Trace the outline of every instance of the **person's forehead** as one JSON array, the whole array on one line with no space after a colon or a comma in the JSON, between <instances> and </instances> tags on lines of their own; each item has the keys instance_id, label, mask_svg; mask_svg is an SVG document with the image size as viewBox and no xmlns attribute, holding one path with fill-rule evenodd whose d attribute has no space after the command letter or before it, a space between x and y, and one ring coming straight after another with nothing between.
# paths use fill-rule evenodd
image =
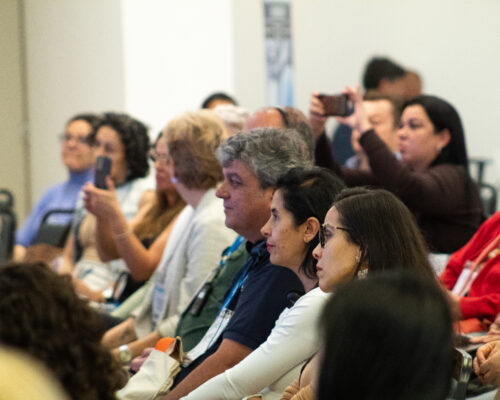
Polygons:
<instances>
[{"instance_id":1,"label":"person's forehead","mask_svg":"<svg viewBox=\"0 0 500 400\"><path fill-rule=\"evenodd\" d=\"M244 130L249 131L256 128L272 127L279 128L284 128L283 120L280 113L275 109L270 108L270 109L261 110L254 113L244 125Z\"/></svg>"},{"instance_id":2,"label":"person's forehead","mask_svg":"<svg viewBox=\"0 0 500 400\"><path fill-rule=\"evenodd\" d=\"M365 100L364 103L365 108L368 115L378 114L382 114L387 113L387 114L392 113L392 109L393 107L392 103L388 100L384 99L379 99L377 100Z\"/></svg>"},{"instance_id":3,"label":"person's forehead","mask_svg":"<svg viewBox=\"0 0 500 400\"><path fill-rule=\"evenodd\" d=\"M226 177L234 176L238 176L240 179L249 181L253 180L257 181L258 179L255 173L250 165L241 161L235 160L228 166L223 168L223 172Z\"/></svg>"}]
</instances>

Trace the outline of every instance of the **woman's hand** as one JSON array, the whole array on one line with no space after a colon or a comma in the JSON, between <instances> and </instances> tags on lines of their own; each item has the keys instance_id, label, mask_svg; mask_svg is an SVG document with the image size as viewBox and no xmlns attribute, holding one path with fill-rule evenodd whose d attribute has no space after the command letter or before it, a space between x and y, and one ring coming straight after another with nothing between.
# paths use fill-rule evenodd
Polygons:
<instances>
[{"instance_id":1,"label":"woman's hand","mask_svg":"<svg viewBox=\"0 0 500 400\"><path fill-rule=\"evenodd\" d=\"M100 218L110 219L116 216L120 212L120 208L116 194L115 188L112 180L109 176L105 179L109 190L98 189L92 183L88 183L83 187L84 195L84 204L86 209L97 217Z\"/></svg>"},{"instance_id":2,"label":"woman's hand","mask_svg":"<svg viewBox=\"0 0 500 400\"><path fill-rule=\"evenodd\" d=\"M311 128L315 139L318 139L325 130L325 124L328 117L324 115L324 108L322 103L318 97L320 95L316 92L313 92L311 96L309 112L309 119Z\"/></svg>"},{"instance_id":3,"label":"woman's hand","mask_svg":"<svg viewBox=\"0 0 500 400\"><path fill-rule=\"evenodd\" d=\"M484 384L493 384L499 387L500 383L500 341L495 341L480 347L477 352L473 362L474 370L476 374Z\"/></svg>"},{"instance_id":4,"label":"woman's hand","mask_svg":"<svg viewBox=\"0 0 500 400\"><path fill-rule=\"evenodd\" d=\"M353 114L347 117L337 117L338 121L349 126L354 130L358 130L361 134L366 131L373 128L368 119L364 110L363 101L363 97L360 84L353 88L347 85L341 93L349 95L349 99L352 103L354 108Z\"/></svg>"}]
</instances>

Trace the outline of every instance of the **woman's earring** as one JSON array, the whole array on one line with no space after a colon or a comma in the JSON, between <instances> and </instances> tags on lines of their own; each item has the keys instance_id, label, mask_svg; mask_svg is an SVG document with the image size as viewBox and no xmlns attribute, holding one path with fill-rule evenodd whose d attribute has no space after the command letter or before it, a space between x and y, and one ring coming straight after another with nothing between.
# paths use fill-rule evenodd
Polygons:
<instances>
[{"instance_id":1,"label":"woman's earring","mask_svg":"<svg viewBox=\"0 0 500 400\"><path fill-rule=\"evenodd\" d=\"M170 179L172 184L176 184L178 181L178 180L175 176L171 176L171 177Z\"/></svg>"},{"instance_id":2,"label":"woman's earring","mask_svg":"<svg viewBox=\"0 0 500 400\"><path fill-rule=\"evenodd\" d=\"M365 279L368 275L368 269L367 267L362 267L358 272L357 274L357 278L360 279Z\"/></svg>"}]
</instances>

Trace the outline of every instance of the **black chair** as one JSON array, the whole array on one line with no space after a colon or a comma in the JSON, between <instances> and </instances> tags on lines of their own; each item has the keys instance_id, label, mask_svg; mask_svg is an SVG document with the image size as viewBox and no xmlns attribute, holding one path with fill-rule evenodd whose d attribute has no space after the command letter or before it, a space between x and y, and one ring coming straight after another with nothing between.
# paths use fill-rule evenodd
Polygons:
<instances>
[{"instance_id":1,"label":"black chair","mask_svg":"<svg viewBox=\"0 0 500 400\"><path fill-rule=\"evenodd\" d=\"M71 222L65 224L49 222L51 217L57 214L64 214L73 215L75 210L73 209L54 209L47 212L43 217L38 231L33 244L46 244L60 248L64 247L65 242L69 233L71 226Z\"/></svg>"},{"instance_id":2,"label":"black chair","mask_svg":"<svg viewBox=\"0 0 500 400\"><path fill-rule=\"evenodd\" d=\"M15 241L16 221L16 217L13 210L14 200L12 193L6 189L0 189L0 262L8 261L12 257L12 253Z\"/></svg>"},{"instance_id":3,"label":"black chair","mask_svg":"<svg viewBox=\"0 0 500 400\"><path fill-rule=\"evenodd\" d=\"M483 213L485 218L488 218L496 212L498 194L496 188L490 184L482 182L478 184L481 200L483 208Z\"/></svg>"},{"instance_id":4,"label":"black chair","mask_svg":"<svg viewBox=\"0 0 500 400\"><path fill-rule=\"evenodd\" d=\"M453 389L449 399L458 400L466 400L466 393L467 385L473 369L472 358L470 354L463 350L458 348L454 348L453 357L454 355L453 385Z\"/></svg>"}]
</instances>

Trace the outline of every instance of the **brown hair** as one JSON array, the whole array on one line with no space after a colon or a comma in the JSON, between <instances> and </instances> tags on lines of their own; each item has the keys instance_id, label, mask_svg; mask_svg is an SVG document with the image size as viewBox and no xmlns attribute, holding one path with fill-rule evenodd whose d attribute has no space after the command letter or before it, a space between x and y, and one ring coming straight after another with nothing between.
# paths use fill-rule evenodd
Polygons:
<instances>
[{"instance_id":1,"label":"brown hair","mask_svg":"<svg viewBox=\"0 0 500 400\"><path fill-rule=\"evenodd\" d=\"M385 100L391 103L392 106L393 120L394 127L398 127L400 121L403 108L403 102L397 98L390 95L385 94L377 90L369 90L364 94L363 99L365 101L376 101Z\"/></svg>"},{"instance_id":2,"label":"brown hair","mask_svg":"<svg viewBox=\"0 0 500 400\"><path fill-rule=\"evenodd\" d=\"M115 393L123 384L123 376L120 365L101 344L104 328L96 312L77 296L67 276L59 276L42 263L13 263L0 268L0 343L22 350L39 360L52 372L72 399L98 399L102 400L115 399Z\"/></svg>"},{"instance_id":3,"label":"brown hair","mask_svg":"<svg viewBox=\"0 0 500 400\"><path fill-rule=\"evenodd\" d=\"M179 115L170 121L164 131L164 136L167 142L168 151L173 160L175 167L175 177L188 188L207 189L213 187L223 178L222 169L215 155L215 150L223 139L227 137L223 121L212 112L207 110L202 110L197 112L187 112Z\"/></svg>"},{"instance_id":4,"label":"brown hair","mask_svg":"<svg viewBox=\"0 0 500 400\"><path fill-rule=\"evenodd\" d=\"M140 239L157 238L162 232L179 213L185 206L184 200L177 194L176 199L172 204L169 204L167 196L163 193L157 190L155 192L155 198L153 206L149 209L142 220L138 223L134 229L134 234Z\"/></svg>"}]
</instances>

